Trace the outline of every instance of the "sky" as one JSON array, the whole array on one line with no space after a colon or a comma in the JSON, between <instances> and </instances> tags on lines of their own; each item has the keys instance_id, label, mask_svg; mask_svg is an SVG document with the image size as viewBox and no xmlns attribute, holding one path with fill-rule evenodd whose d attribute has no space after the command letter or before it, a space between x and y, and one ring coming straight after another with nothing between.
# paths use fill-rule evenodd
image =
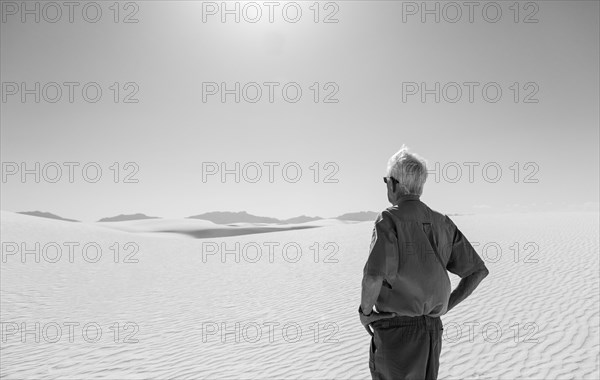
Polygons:
<instances>
[{"instance_id":1,"label":"sky","mask_svg":"<svg viewBox=\"0 0 600 380\"><path fill-rule=\"evenodd\" d=\"M0 68L2 99L0 106L1 210L50 212L66 217L89 221L118 214L140 213L166 217L183 217L211 211L240 211L281 218L303 215L332 217L348 212L383 209L388 206L384 182L387 160L404 144L427 161L430 172L421 200L442 213L598 210L599 186L599 81L599 1L500 2L476 2L475 8L432 1L426 3L393 1L275 2L272 9L263 2L228 2L228 14L220 2L140 1L119 4L118 10L111 2L78 2L74 9L32 1L28 3L1 1Z\"/></svg>"}]
</instances>

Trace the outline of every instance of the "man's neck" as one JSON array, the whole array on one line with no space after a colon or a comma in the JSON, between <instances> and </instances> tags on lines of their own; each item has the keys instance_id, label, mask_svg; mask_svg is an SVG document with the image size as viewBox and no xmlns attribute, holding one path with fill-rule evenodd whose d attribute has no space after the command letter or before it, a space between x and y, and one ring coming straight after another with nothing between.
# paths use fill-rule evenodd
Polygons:
<instances>
[{"instance_id":1,"label":"man's neck","mask_svg":"<svg viewBox=\"0 0 600 380\"><path fill-rule=\"evenodd\" d=\"M407 201L418 200L416 201L420 200L420 196L415 194L406 194L404 195L400 195L400 196L396 198L395 203L394 201L393 206L396 206L401 203Z\"/></svg>"}]
</instances>

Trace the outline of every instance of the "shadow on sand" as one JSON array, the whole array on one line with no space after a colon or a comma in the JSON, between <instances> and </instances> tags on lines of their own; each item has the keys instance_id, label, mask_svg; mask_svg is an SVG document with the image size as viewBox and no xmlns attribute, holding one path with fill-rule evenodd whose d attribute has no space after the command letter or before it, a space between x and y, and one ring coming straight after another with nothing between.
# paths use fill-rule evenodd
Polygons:
<instances>
[{"instance_id":1,"label":"shadow on sand","mask_svg":"<svg viewBox=\"0 0 600 380\"><path fill-rule=\"evenodd\" d=\"M188 231L166 230L158 231L160 232L184 234L198 239L207 238L225 237L232 236L254 234L273 232L315 228L320 226L300 226L278 227L264 227L244 227L224 228L220 228L197 230Z\"/></svg>"}]
</instances>

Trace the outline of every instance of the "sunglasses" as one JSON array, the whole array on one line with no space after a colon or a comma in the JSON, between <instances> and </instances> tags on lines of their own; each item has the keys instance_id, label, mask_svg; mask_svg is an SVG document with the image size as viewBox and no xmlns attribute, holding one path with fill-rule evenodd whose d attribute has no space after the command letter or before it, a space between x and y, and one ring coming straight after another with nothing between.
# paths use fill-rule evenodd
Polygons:
<instances>
[{"instance_id":1,"label":"sunglasses","mask_svg":"<svg viewBox=\"0 0 600 380\"><path fill-rule=\"evenodd\" d=\"M392 177L383 177L383 182L387 184L388 183L388 179L389 179L393 182L391 183L399 183L399 181Z\"/></svg>"}]
</instances>

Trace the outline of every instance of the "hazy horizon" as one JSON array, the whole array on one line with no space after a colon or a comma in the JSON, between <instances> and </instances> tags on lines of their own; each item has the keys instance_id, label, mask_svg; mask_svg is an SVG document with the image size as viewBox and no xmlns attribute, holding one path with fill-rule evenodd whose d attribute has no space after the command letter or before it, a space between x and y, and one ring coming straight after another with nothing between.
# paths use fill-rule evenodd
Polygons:
<instances>
[{"instance_id":1,"label":"hazy horizon","mask_svg":"<svg viewBox=\"0 0 600 380\"><path fill-rule=\"evenodd\" d=\"M280 218L270 215L257 214L251 213L246 210L209 210L185 215L177 215L171 216L153 215L143 212L121 213L109 215L104 215L94 219L75 219L79 222L96 222L101 220L99 219L121 216L129 216L137 214L141 214L149 218L172 219L182 219L189 218L194 216L212 213L234 213L247 212L248 215L259 217L266 217L278 219L282 221L298 217L318 217L324 219L335 219L346 214L363 213L367 213L372 212L377 213L382 210L356 210L337 215L330 215L326 216L317 214L313 215L304 214L300 214L284 218ZM572 204L562 209L550 210L541 209L541 210L528 209L524 208L520 210L489 210L460 213L440 212L444 214L451 216L484 215L504 214L535 213L571 213L582 212L599 213L597 205L593 203L577 205ZM48 213L66 219L72 219L71 215L64 215L48 210L8 210L0 209L0 211L5 211L17 213L31 213L35 212Z\"/></svg>"}]
</instances>

